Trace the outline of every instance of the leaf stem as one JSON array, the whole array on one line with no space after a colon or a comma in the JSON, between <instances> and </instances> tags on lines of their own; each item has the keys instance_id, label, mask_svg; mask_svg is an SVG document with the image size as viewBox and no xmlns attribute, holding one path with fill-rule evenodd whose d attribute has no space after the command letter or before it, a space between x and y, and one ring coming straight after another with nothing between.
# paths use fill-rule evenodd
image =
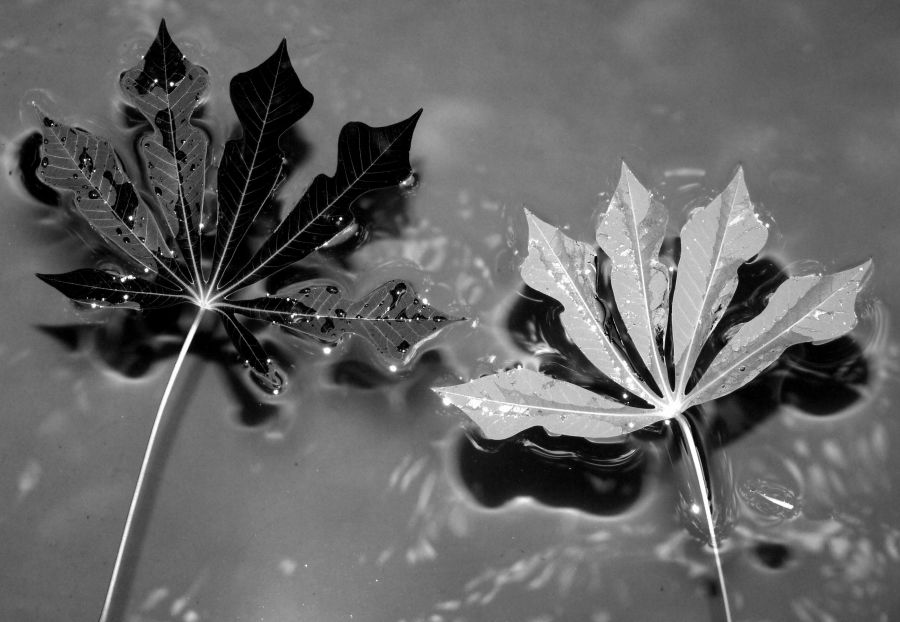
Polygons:
<instances>
[{"instance_id":1,"label":"leaf stem","mask_svg":"<svg viewBox=\"0 0 900 622\"><path fill-rule=\"evenodd\" d=\"M712 514L711 499L700 457L700 453L693 437L691 424L683 414L679 413L673 417L677 423L688 448L694 470L699 486L711 544L713 550L725 612L726 622L732 622L732 618L722 563L717 541Z\"/></svg>"},{"instance_id":2,"label":"leaf stem","mask_svg":"<svg viewBox=\"0 0 900 622\"><path fill-rule=\"evenodd\" d=\"M98 622L107 622L111 620L110 615L117 593L121 592L120 575L122 568L122 563L129 545L133 521L144 489L144 483L149 467L150 459L155 447L155 442L161 427L162 417L176 380L187 353L201 322L205 309L201 308L197 314L188 332L171 373L156 414L145 451L128 512L102 610Z\"/></svg>"}]
</instances>

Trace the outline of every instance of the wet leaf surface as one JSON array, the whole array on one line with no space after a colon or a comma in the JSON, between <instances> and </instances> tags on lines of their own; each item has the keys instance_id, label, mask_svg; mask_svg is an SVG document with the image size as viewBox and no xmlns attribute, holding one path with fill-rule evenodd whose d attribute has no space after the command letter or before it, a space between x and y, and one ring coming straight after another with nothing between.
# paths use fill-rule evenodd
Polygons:
<instances>
[{"instance_id":1,"label":"wet leaf surface","mask_svg":"<svg viewBox=\"0 0 900 622\"><path fill-rule=\"evenodd\" d=\"M729 522L734 512L733 495L721 489L725 478L714 476L716 470L689 409L727 395L749 383L794 344L831 341L848 333L856 324L855 300L872 262L832 275L791 276L779 282L761 310L740 318L715 335L720 343L706 352L697 382L693 382L696 366L738 288L737 270L760 251L767 238L766 227L754 211L740 169L724 192L690 215L681 233L682 252L675 271L660 259L669 215L623 163L618 186L596 229L599 252L526 212L529 230L528 254L520 269L526 285L551 298L569 342L578 351L569 357L555 356L555 368L594 366L585 374L605 376L601 391L592 390L561 377L522 368L484 376L460 385L436 388L446 404L461 408L488 440L505 440L538 425L549 434L594 439L617 439L660 422L675 423L690 472L682 474L687 493L679 495L678 512L689 527L700 516L714 554L718 582L710 581L710 596L722 599L726 621L732 620L716 525ZM610 265L609 284L597 268L601 251Z\"/></svg>"},{"instance_id":2,"label":"wet leaf surface","mask_svg":"<svg viewBox=\"0 0 900 622\"><path fill-rule=\"evenodd\" d=\"M528 370L517 370L484 377L460 385L435 389L446 401L460 407L490 439L506 438L532 426L541 426L551 433L594 438L611 438L676 416L694 406L722 397L748 383L777 360L787 347L806 342L826 342L848 333L856 323L854 302L872 262L832 275L792 276L780 284L755 318L743 318L694 386L688 386L698 358L736 292L738 267L759 253L767 237L766 226L754 211L740 169L726 189L708 205L693 212L682 230L682 251L677 271L669 277L658 258L668 215L624 164L618 187L597 228L598 243L610 260L614 307L605 306L597 289L596 256L591 246L572 238L527 212L529 231L528 255L520 268L524 282L562 304L560 319L569 339L577 346L599 373L617 383L622 390L601 396L565 380ZM620 317L632 349L612 338L615 315ZM664 326L672 324L673 354L666 356ZM627 405L632 394L650 403L650 409ZM672 317L668 317L669 282L674 283Z\"/></svg>"},{"instance_id":3,"label":"wet leaf surface","mask_svg":"<svg viewBox=\"0 0 900 622\"><path fill-rule=\"evenodd\" d=\"M275 374L265 348L237 315L274 322L296 334L332 344L353 333L372 342L380 354L395 361L409 361L421 343L453 319L418 300L410 283L391 281L356 301L330 295L336 284L309 286L301 280L266 298L241 299L242 291L320 250L330 248L356 235L358 200L376 189L397 188L413 175L408 152L420 111L398 123L382 127L350 122L340 132L336 174L318 176L267 239L260 242L253 236L255 223L276 205L278 188L287 174L286 159L280 142L284 134L312 108L313 96L303 87L291 63L285 40L264 63L231 79L230 95L241 126L241 136L226 143L218 171L216 218L206 218L208 135L193 119L210 83L206 70L187 59L172 40L164 24L141 62L121 75L120 87L149 126L136 144L148 189L140 194L109 141L40 114L43 140L40 146L39 179L49 187L73 194L76 210L120 257L121 270L82 269L60 275L38 275L69 298L95 306L153 309L183 303L218 312L241 359L263 377ZM327 294L307 296L310 286ZM396 292L405 291L401 306Z\"/></svg>"}]
</instances>

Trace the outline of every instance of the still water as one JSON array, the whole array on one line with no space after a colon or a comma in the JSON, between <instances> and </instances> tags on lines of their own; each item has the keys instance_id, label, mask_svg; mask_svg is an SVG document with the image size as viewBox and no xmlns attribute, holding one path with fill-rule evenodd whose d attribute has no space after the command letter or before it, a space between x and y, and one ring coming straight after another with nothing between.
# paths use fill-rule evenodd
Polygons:
<instances>
[{"instance_id":1,"label":"still water","mask_svg":"<svg viewBox=\"0 0 900 622\"><path fill-rule=\"evenodd\" d=\"M0 187L0 346L4 395L0 432L0 620L96 620L151 421L189 317L143 317L78 310L32 275L89 266L91 259L61 216L22 189L16 154L33 123L21 104L36 89L70 119L107 136L125 137L116 77L145 51L162 17L184 52L212 74L207 124L217 146L230 136L235 120L227 99L227 80L269 56L283 36L315 106L297 130L310 150L282 193L296 197L318 172L333 172L337 134L345 121L387 124L424 107L411 154L422 181L414 195L374 218L382 232L344 262L371 283L396 275L427 287L431 304L471 319L445 331L409 369L377 369L364 347L326 353L271 331L264 338L285 371L285 390L275 397L258 390L231 361L222 333L201 336L182 374L154 472L152 509L141 516L142 551L131 569L130 621L517 621L720 620L723 616L703 524L692 518L690 477L677 442L665 429L646 431L627 443L595 446L530 432L508 443L490 443L465 429L462 415L445 409L428 388L534 359L533 335L542 317L520 293L516 251L523 243L522 205L587 240L594 211L613 188L621 157L666 201L675 234L690 207L724 186L737 163L744 164L751 195L774 226L766 257L744 275L759 287L809 258L834 271L874 257L877 271L859 305L861 324L852 337L820 348L793 350L759 382L709 408L700 421L717 505L716 525L736 620L891 620L900 614L900 506L892 496L900 466L892 441L898 437L896 355L888 328L899 307L896 204L900 191L900 12L891 2L715 2L696 0L544 3L268 2L263 3L87 2L60 4L32 0L6 3L0 31L0 133L9 177Z\"/></svg>"}]
</instances>

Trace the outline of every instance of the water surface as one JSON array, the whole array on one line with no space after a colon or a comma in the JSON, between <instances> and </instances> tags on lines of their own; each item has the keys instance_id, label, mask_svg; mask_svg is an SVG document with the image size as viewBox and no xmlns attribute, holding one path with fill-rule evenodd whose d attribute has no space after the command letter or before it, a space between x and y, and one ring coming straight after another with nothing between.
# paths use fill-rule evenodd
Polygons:
<instances>
[{"instance_id":1,"label":"water surface","mask_svg":"<svg viewBox=\"0 0 900 622\"><path fill-rule=\"evenodd\" d=\"M0 131L11 179L0 187L0 261L4 405L0 422L0 619L39 621L94 619L99 611L147 433L177 347L177 333L142 350L135 333L159 331L140 322L117 323L62 340L40 328L105 320L75 309L32 275L89 266L90 258L60 224L59 213L18 191L11 152L34 122L19 113L26 93L42 88L63 116L121 139L116 77L146 49L162 16L185 53L209 70L213 81L207 116L217 145L230 135L235 121L226 97L228 77L261 62L285 36L301 79L317 102L298 130L312 149L283 192L297 195L317 173L333 171L338 130L348 120L384 125L425 107L411 153L422 180L399 226L347 260L358 271L386 261L417 283L430 284L429 302L478 320L455 326L410 371L376 373L364 350L322 355L314 348L277 345L287 376L286 392L274 398L238 381L210 336L190 358L175 399L169 443L132 584L132 620L193 622L227 620L522 621L723 619L702 525L693 525L678 443L664 431L647 433L628 446L588 450L535 435L495 448L465 434L461 415L444 409L427 387L529 360L507 319L519 300L516 249L522 243L522 206L586 239L599 194L611 192L621 157L670 205L674 235L689 206L725 186L735 166L744 164L752 197L775 224L769 254L780 266L811 258L834 270L875 258L876 273L860 306L864 318L853 339L822 357L801 357L739 399L723 400L708 414L720 426L708 435L729 590L737 620L889 620L900 612L900 507L891 500L900 463L892 445L899 432L895 353L884 328L900 307L896 283L900 146L900 14L890 2L795 2L718 3L700 0L546 4L268 2L264 3L82 2L62 5L32 0L5 4L0 34Z\"/></svg>"}]
</instances>

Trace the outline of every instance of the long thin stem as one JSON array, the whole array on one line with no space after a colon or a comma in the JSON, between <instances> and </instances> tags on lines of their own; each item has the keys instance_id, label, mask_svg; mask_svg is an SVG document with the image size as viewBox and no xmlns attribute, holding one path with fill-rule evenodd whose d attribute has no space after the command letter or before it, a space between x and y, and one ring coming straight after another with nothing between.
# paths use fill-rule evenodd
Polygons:
<instances>
[{"instance_id":1,"label":"long thin stem","mask_svg":"<svg viewBox=\"0 0 900 622\"><path fill-rule=\"evenodd\" d=\"M690 423L683 414L677 414L674 418L678 424L687 445L696 477L699 485L705 515L709 532L711 545L713 550L725 612L726 622L732 622L732 618L724 574L713 521L710 495L704 474L698 448L694 440Z\"/></svg>"},{"instance_id":2,"label":"long thin stem","mask_svg":"<svg viewBox=\"0 0 900 622\"><path fill-rule=\"evenodd\" d=\"M190 346L199 326L205 310L201 308L197 314L187 334L172 371L158 408L150 434L126 519L117 554L110 579L102 611L99 618L99 622L108 622L115 595L122 589L119 578L125 553L130 543L130 536L133 522L144 488L144 482L147 474L151 456L154 452L156 439L161 426L162 417L176 380Z\"/></svg>"}]
</instances>

